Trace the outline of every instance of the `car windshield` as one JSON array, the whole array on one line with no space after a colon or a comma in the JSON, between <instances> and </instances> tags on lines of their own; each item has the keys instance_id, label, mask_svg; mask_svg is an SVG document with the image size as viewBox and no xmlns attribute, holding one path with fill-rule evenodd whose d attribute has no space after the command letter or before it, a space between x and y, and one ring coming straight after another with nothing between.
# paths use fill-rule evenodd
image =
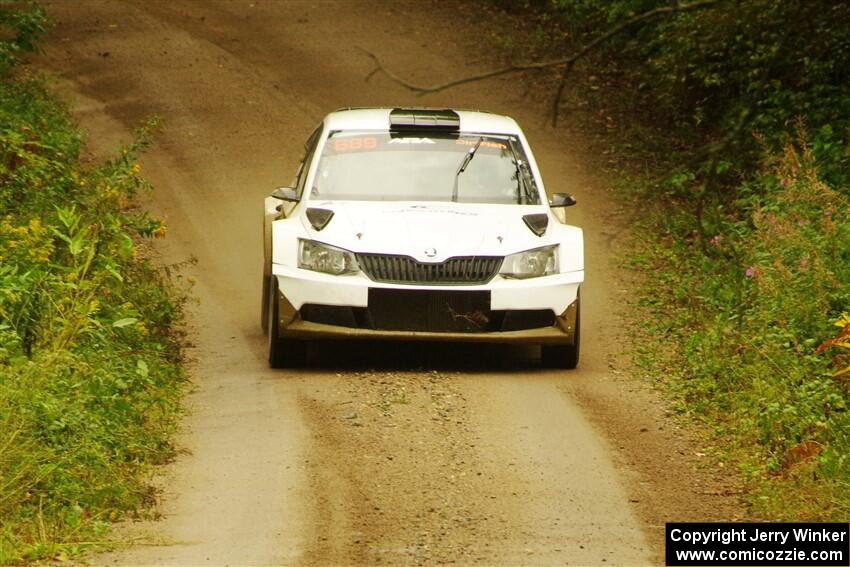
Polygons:
<instances>
[{"instance_id":1,"label":"car windshield","mask_svg":"<svg viewBox=\"0 0 850 567\"><path fill-rule=\"evenodd\" d=\"M528 168L526 158L518 139L512 136L418 132L339 132L332 132L324 147L311 190L311 198L324 200L409 201L454 201L465 203L512 204L540 204L539 193Z\"/></svg>"}]
</instances>

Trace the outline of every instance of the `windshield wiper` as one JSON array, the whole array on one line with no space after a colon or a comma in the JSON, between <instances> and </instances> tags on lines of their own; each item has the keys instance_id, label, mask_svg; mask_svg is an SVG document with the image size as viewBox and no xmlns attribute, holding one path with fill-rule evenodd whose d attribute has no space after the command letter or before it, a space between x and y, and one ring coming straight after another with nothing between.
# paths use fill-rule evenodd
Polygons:
<instances>
[{"instance_id":1,"label":"windshield wiper","mask_svg":"<svg viewBox=\"0 0 850 567\"><path fill-rule=\"evenodd\" d=\"M526 202L532 202L533 199L529 192L528 184L525 180L525 162L519 159L512 141L509 141L509 146L512 155L515 168L515 172L517 183L517 204L526 204Z\"/></svg>"},{"instance_id":2,"label":"windshield wiper","mask_svg":"<svg viewBox=\"0 0 850 567\"><path fill-rule=\"evenodd\" d=\"M465 171L468 165L475 155L483 140L481 136L475 146L471 148L465 155L456 173L454 181L452 196L452 202L457 202L458 196L458 189L459 175Z\"/></svg>"}]
</instances>

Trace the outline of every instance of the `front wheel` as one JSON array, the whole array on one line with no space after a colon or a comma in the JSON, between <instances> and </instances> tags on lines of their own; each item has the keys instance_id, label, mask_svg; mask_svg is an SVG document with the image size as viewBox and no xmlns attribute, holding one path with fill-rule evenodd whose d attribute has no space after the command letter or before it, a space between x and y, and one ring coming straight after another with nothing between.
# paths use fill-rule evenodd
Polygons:
<instances>
[{"instance_id":1,"label":"front wheel","mask_svg":"<svg viewBox=\"0 0 850 567\"><path fill-rule=\"evenodd\" d=\"M575 369L579 363L580 343L580 303L576 304L576 314L574 338L574 345L543 345L541 348L541 360L544 367L551 368Z\"/></svg>"},{"instance_id":2,"label":"front wheel","mask_svg":"<svg viewBox=\"0 0 850 567\"><path fill-rule=\"evenodd\" d=\"M270 290L271 286L269 277L264 275L262 283L261 310L260 316L261 328L264 335L268 334L269 330L270 308L269 310L270 296Z\"/></svg>"},{"instance_id":3,"label":"front wheel","mask_svg":"<svg viewBox=\"0 0 850 567\"><path fill-rule=\"evenodd\" d=\"M269 288L268 344L269 362L271 368L294 368L302 366L306 363L307 353L307 345L305 341L281 338L279 334L279 294L276 277L271 277Z\"/></svg>"}]
</instances>

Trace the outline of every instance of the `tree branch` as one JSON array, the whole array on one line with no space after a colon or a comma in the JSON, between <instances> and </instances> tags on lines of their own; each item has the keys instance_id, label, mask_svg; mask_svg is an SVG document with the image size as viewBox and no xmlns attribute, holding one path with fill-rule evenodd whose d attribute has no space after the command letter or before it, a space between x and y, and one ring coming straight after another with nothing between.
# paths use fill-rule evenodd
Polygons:
<instances>
[{"instance_id":1,"label":"tree branch","mask_svg":"<svg viewBox=\"0 0 850 567\"><path fill-rule=\"evenodd\" d=\"M379 71L396 83L419 95L434 93L464 84L488 79L512 73L531 71L563 66L553 102L552 111L553 126L557 124L561 100L568 79L576 63L599 46L618 34L635 25L663 15L701 10L718 4L725 0L696 0L682 5L676 0L670 5L649 10L626 20L595 39L568 57L525 64L512 65L443 83L425 86L412 83L400 77L385 67L376 54L359 47L375 64L375 68L366 75L366 81L370 80Z\"/></svg>"}]
</instances>

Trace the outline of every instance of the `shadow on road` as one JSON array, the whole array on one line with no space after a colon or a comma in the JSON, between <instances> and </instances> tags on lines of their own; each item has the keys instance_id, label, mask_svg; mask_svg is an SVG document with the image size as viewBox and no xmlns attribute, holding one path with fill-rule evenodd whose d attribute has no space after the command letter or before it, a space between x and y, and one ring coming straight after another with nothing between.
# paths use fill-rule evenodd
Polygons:
<instances>
[{"instance_id":1,"label":"shadow on road","mask_svg":"<svg viewBox=\"0 0 850 567\"><path fill-rule=\"evenodd\" d=\"M322 369L419 371L424 370L455 370L496 372L500 371L533 370L539 368L539 348L531 345L478 344L393 341L325 341L313 345L308 362L308 368Z\"/></svg>"}]
</instances>

